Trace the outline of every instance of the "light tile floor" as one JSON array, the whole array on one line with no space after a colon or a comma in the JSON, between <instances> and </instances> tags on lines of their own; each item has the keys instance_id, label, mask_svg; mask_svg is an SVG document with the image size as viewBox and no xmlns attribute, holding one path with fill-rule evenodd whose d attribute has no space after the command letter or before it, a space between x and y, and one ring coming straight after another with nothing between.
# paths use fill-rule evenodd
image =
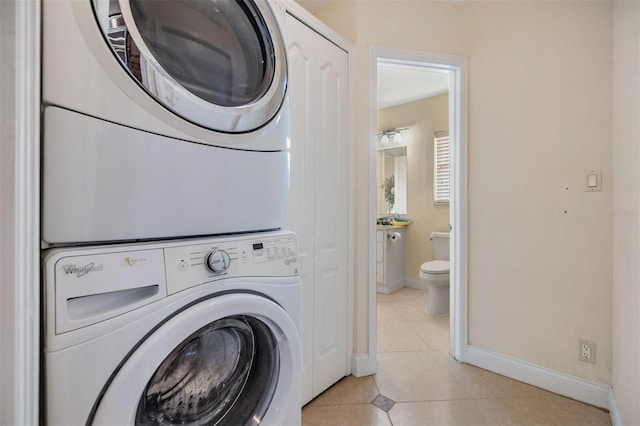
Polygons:
<instances>
[{"instance_id":1,"label":"light tile floor","mask_svg":"<svg viewBox=\"0 0 640 426\"><path fill-rule=\"evenodd\" d=\"M405 287L391 295L377 294L378 316L378 371L376 375L358 378L351 376L346 377L305 406L302 412L303 426L322 425L368 426L385 425L404 426L445 425L611 425L609 414L605 411L469 365L459 363L448 356L449 336L449 316L432 317L425 314L426 292ZM370 403L380 394L396 402L388 412Z\"/></svg>"}]
</instances>

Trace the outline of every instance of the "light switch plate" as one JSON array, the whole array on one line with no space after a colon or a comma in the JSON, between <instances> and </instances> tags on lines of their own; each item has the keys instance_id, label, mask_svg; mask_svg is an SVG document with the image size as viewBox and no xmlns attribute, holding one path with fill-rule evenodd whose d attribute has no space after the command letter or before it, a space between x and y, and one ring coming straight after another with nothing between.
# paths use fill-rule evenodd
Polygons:
<instances>
[{"instance_id":1,"label":"light switch plate","mask_svg":"<svg viewBox=\"0 0 640 426\"><path fill-rule=\"evenodd\" d=\"M584 178L585 192L602 192L602 174L600 169L592 169L590 170L584 170ZM595 180L595 186L594 183L594 178Z\"/></svg>"}]
</instances>

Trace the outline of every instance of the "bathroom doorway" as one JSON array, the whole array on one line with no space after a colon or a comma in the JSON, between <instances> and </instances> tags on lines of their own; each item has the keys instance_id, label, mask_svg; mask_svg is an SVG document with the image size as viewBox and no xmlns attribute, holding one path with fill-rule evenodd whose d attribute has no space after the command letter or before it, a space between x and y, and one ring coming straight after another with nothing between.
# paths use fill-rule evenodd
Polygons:
<instances>
[{"instance_id":1,"label":"bathroom doorway","mask_svg":"<svg viewBox=\"0 0 640 426\"><path fill-rule=\"evenodd\" d=\"M467 237L466 205L466 88L467 58L403 50L373 47L371 51L370 70L370 165L370 195L375 201L371 203L370 256L369 340L370 356L376 357L378 347L377 300L378 291L395 294L397 288L380 287L380 273L391 273L399 268L380 268L379 244L386 244L389 256L406 255L406 262L401 259L409 288L420 288L421 284L418 275L421 257L423 262L434 259L427 231L450 231L450 294L449 319L449 341L443 350L460 361L466 361L467 325L466 241ZM447 136L451 142L447 191L448 204L443 198L434 182L444 183L443 173L439 178L434 172L439 167L434 161L437 156L437 139ZM403 225L402 220L412 220L412 212L423 217L427 214L432 221L420 221L419 229L411 230L412 224L380 233L376 225L381 218L395 225ZM445 116L434 118L429 124L419 123L409 116L420 107ZM427 180L432 188L429 192L418 196L425 199L416 199L416 182L424 187L426 183L417 179ZM400 299L412 299L421 292L409 289L397 294ZM388 243L394 240L410 242L403 253L398 243ZM425 250L416 252L416 243L422 237ZM389 284L398 278L390 276ZM410 208L421 204L421 209ZM386 113L378 115L379 108ZM398 82L411 82L407 86ZM411 158L412 153L420 158Z\"/></svg>"}]
</instances>

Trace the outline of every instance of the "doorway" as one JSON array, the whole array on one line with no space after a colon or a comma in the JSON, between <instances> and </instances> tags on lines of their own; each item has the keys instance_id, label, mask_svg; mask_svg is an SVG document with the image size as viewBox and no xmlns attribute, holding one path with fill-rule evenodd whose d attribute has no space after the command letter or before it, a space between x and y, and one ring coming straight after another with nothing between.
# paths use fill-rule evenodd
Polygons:
<instances>
[{"instance_id":1,"label":"doorway","mask_svg":"<svg viewBox=\"0 0 640 426\"><path fill-rule=\"evenodd\" d=\"M369 356L376 359L377 343L377 313L376 244L377 240L376 221L379 217L379 205L377 201L379 189L381 176L376 171L376 159L381 157L378 153L381 143L389 144L389 137L393 138L398 135L404 140L403 131L411 132L405 127L400 126L379 130L377 124L378 96L377 87L380 64L384 67L426 72L448 76L448 129L436 129L447 131L450 139L449 205L448 222L450 233L450 281L449 352L457 361L466 362L467 334L467 195L467 143L466 139L467 83L467 58L456 56L378 47L372 47L370 58L370 170L370 196L374 201L370 202L369 293ZM390 213L395 208L387 201ZM396 140L393 145L399 145Z\"/></svg>"}]
</instances>

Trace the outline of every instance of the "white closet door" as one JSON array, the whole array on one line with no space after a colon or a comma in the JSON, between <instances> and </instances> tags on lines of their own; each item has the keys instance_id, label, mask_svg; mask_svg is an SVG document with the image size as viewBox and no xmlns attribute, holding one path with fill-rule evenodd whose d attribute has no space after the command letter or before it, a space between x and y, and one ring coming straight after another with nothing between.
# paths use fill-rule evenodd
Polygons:
<instances>
[{"instance_id":1,"label":"white closet door","mask_svg":"<svg viewBox=\"0 0 640 426\"><path fill-rule=\"evenodd\" d=\"M316 34L314 44L318 53L318 82L320 86L317 97L315 156L315 226L314 335L314 357L313 392L318 394L344 376L347 371L347 232L348 206L347 193L348 129L347 125L348 79L348 61L346 52Z\"/></svg>"},{"instance_id":2,"label":"white closet door","mask_svg":"<svg viewBox=\"0 0 640 426\"><path fill-rule=\"evenodd\" d=\"M289 72L288 89L290 106L292 110L291 125L290 172L290 184L288 218L287 228L296 232L298 239L298 246L300 265L300 278L303 290L302 329L301 334L303 355L302 400L303 404L312 399L313 345L314 326L313 313L314 297L313 293L314 271L313 247L314 243L314 194L313 189L314 175L314 122L313 103L314 99L313 54L309 47L312 46L308 28L288 14L288 60Z\"/></svg>"},{"instance_id":3,"label":"white closet door","mask_svg":"<svg viewBox=\"0 0 640 426\"><path fill-rule=\"evenodd\" d=\"M291 16L288 16L289 88L292 116L291 172L289 228L298 233L303 287L303 403L310 400L347 374L348 369L347 338L347 224L348 216L347 183L348 151L348 58L347 53Z\"/></svg>"}]
</instances>

